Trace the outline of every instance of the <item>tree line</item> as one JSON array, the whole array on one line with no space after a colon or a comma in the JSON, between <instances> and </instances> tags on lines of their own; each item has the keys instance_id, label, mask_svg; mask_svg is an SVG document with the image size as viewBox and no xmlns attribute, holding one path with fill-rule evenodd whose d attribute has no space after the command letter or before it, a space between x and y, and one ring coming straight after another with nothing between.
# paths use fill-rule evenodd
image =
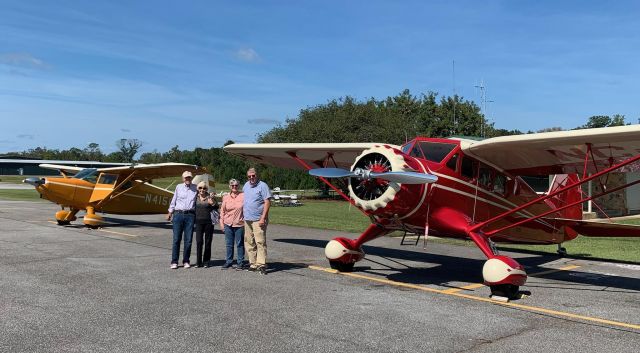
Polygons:
<instances>
[{"instance_id":1,"label":"tree line","mask_svg":"<svg viewBox=\"0 0 640 353\"><path fill-rule=\"evenodd\" d=\"M457 95L438 98L438 94L433 92L417 95L412 95L408 89L399 94L380 100L373 98L358 100L349 96L330 100L326 103L302 109L296 118L287 119L284 123L260 134L257 139L259 143L348 142L383 142L401 145L416 136L441 137L457 136L488 137L529 133L534 131L507 130L495 127L493 123L489 123L478 105ZM8 154L37 159L80 160L86 161L155 163L174 162L194 164L206 167L218 183L224 183L231 178L243 178L246 171L253 163L224 152L221 147L197 148L190 150L181 150L177 145L165 152L154 151L141 153L136 161L135 157L144 144L136 139L121 139L116 142L117 151L105 155L97 143L91 143L83 148L74 147L67 150L48 149L44 146ZM319 186L318 181L302 171L287 170L266 166L261 166L261 177L273 187L278 186L284 189L313 189ZM625 116L617 114L612 116L600 115L589 117L586 124L576 127L576 129L626 125ZM536 132L559 131L561 127L550 127ZM234 142L227 140L226 145Z\"/></svg>"}]
</instances>

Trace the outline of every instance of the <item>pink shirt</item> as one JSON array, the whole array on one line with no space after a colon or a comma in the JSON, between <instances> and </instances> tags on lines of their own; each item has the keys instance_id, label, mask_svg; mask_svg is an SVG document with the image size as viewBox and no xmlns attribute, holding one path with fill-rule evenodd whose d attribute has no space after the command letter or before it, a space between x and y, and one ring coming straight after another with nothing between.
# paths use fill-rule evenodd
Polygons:
<instances>
[{"instance_id":1,"label":"pink shirt","mask_svg":"<svg viewBox=\"0 0 640 353\"><path fill-rule=\"evenodd\" d=\"M234 227L239 227L244 226L243 205L244 195L240 193L234 196L230 193L223 196L222 205L220 208L220 218L224 225L228 225Z\"/></svg>"}]
</instances>

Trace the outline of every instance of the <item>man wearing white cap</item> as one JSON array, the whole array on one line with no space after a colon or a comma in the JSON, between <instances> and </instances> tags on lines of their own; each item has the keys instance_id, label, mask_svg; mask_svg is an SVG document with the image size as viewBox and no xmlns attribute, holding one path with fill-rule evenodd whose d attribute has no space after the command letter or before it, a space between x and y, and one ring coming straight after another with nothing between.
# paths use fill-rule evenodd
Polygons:
<instances>
[{"instance_id":1,"label":"man wearing white cap","mask_svg":"<svg viewBox=\"0 0 640 353\"><path fill-rule=\"evenodd\" d=\"M173 237L171 267L173 269L177 269L180 249L180 244L184 232L184 242L183 265L185 269L190 268L190 257L192 240L195 217L195 205L197 193L197 188L192 183L193 174L189 171L185 171L182 175L184 183L177 185L168 210L167 220L172 221L173 227Z\"/></svg>"}]
</instances>

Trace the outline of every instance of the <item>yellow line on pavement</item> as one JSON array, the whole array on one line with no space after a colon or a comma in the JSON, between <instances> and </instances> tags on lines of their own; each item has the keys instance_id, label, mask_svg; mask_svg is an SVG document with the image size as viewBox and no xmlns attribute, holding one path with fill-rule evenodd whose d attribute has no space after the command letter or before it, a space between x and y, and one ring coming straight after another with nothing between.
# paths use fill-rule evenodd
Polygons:
<instances>
[{"instance_id":1,"label":"yellow line on pavement","mask_svg":"<svg viewBox=\"0 0 640 353\"><path fill-rule=\"evenodd\" d=\"M553 269L535 273L529 275L531 276L544 275L557 272L564 271L572 270L581 267L577 265L570 265L557 269Z\"/></svg>"},{"instance_id":2,"label":"yellow line on pavement","mask_svg":"<svg viewBox=\"0 0 640 353\"><path fill-rule=\"evenodd\" d=\"M474 283L476 284L471 284L464 286L460 287L450 288L442 291L445 293L453 293L458 292L464 290L470 290L482 287L485 285L480 283Z\"/></svg>"},{"instance_id":3,"label":"yellow line on pavement","mask_svg":"<svg viewBox=\"0 0 640 353\"><path fill-rule=\"evenodd\" d=\"M490 299L454 292L448 292L448 290L441 290L418 285L400 282L364 275L354 273L344 272L317 266L309 266L310 269L341 275L354 278L363 279L375 282L387 284L395 286L420 290L428 292L448 295L502 306L515 308L532 312L541 313L560 317L580 320L615 326L640 330L640 325L604 319L548 309L527 305L520 304L509 302L502 302Z\"/></svg>"}]
</instances>

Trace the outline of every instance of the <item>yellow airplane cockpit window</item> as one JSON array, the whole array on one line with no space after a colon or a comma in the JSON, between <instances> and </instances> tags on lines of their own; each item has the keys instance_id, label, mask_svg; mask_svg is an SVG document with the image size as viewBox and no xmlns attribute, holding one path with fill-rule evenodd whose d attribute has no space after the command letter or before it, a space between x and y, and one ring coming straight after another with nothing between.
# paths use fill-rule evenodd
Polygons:
<instances>
[{"instance_id":1,"label":"yellow airplane cockpit window","mask_svg":"<svg viewBox=\"0 0 640 353\"><path fill-rule=\"evenodd\" d=\"M91 183L96 183L97 175L97 169L93 168L85 168L78 172L74 177L75 178L79 179L84 180Z\"/></svg>"},{"instance_id":2,"label":"yellow airplane cockpit window","mask_svg":"<svg viewBox=\"0 0 640 353\"><path fill-rule=\"evenodd\" d=\"M118 175L110 174L101 174L99 178L98 179L98 183L101 184L107 184L111 185L115 184L116 181L118 177Z\"/></svg>"}]
</instances>

